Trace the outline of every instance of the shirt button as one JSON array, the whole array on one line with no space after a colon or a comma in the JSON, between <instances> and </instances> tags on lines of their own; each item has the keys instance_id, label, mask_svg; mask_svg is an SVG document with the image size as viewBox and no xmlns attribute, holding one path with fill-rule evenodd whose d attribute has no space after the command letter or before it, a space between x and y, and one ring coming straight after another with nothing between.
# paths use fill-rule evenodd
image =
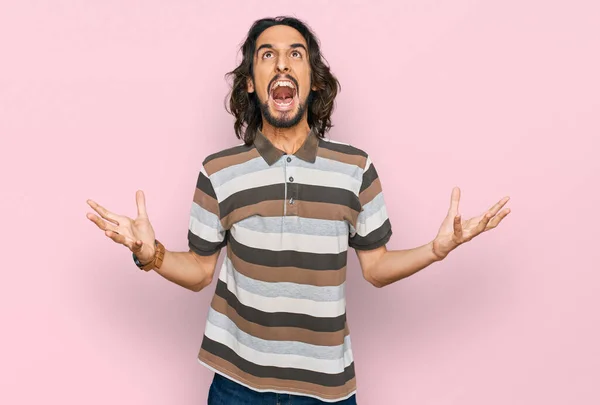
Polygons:
<instances>
[{"instance_id":1,"label":"shirt button","mask_svg":"<svg viewBox=\"0 0 600 405\"><path fill-rule=\"evenodd\" d=\"M292 159L290 157L286 157L288 158L286 159L288 163L291 162Z\"/></svg>"},{"instance_id":2,"label":"shirt button","mask_svg":"<svg viewBox=\"0 0 600 405\"><path fill-rule=\"evenodd\" d=\"M293 182L294 180L294 178L293 177L289 177L289 182Z\"/></svg>"}]
</instances>

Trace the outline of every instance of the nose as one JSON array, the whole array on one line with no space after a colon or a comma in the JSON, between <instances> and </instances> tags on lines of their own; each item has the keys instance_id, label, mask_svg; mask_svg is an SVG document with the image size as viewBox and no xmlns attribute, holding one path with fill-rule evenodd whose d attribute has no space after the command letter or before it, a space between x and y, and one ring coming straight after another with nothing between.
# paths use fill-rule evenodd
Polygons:
<instances>
[{"instance_id":1,"label":"nose","mask_svg":"<svg viewBox=\"0 0 600 405\"><path fill-rule=\"evenodd\" d=\"M290 71L289 62L287 56L283 55L280 55L277 61L277 65L276 68L278 73L286 73Z\"/></svg>"}]
</instances>

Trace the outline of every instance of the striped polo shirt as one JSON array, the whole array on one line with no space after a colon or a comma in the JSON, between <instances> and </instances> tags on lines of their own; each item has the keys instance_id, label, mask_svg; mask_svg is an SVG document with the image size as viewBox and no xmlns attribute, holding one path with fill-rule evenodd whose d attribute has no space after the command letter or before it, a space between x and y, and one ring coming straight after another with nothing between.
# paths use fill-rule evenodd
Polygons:
<instances>
[{"instance_id":1,"label":"striped polo shirt","mask_svg":"<svg viewBox=\"0 0 600 405\"><path fill-rule=\"evenodd\" d=\"M210 369L258 392L274 392L310 396L330 403L350 397L356 392L356 381L349 329L346 319L345 285L348 247L367 250L382 246L388 241L392 233L377 172L367 154L358 148L320 138L311 130L300 149L292 156L278 149L259 131L253 145L241 145L207 156L199 173L191 211L188 234L189 248L200 255L212 255L223 247L227 247L209 312L198 360Z\"/></svg>"}]
</instances>

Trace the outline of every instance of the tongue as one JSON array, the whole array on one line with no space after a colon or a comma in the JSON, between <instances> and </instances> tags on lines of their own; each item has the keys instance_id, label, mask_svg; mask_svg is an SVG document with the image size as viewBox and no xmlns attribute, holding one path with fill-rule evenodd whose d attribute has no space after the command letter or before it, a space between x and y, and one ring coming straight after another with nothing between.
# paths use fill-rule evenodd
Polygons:
<instances>
[{"instance_id":1,"label":"tongue","mask_svg":"<svg viewBox=\"0 0 600 405\"><path fill-rule=\"evenodd\" d=\"M292 99L291 97L288 97L284 98L274 98L275 103L280 104L287 104L291 103Z\"/></svg>"}]
</instances>

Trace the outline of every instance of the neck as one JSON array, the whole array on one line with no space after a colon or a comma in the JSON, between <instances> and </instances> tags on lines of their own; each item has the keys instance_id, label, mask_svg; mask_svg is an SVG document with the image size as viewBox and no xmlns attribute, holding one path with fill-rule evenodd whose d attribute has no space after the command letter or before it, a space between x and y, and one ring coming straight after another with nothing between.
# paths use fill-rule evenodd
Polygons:
<instances>
[{"instance_id":1,"label":"neck","mask_svg":"<svg viewBox=\"0 0 600 405\"><path fill-rule=\"evenodd\" d=\"M306 119L304 119L292 128L280 128L272 126L263 119L263 122L261 131L270 142L277 148L288 154L293 154L301 147L310 131L310 128Z\"/></svg>"}]
</instances>

